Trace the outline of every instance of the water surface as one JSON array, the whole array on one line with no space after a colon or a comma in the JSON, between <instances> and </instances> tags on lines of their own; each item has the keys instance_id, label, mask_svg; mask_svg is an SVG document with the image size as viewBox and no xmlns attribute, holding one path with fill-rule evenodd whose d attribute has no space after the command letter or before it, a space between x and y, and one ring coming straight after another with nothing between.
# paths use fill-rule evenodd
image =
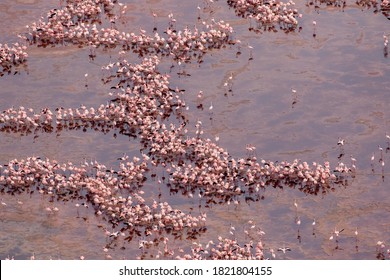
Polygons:
<instances>
[{"instance_id":1,"label":"water surface","mask_svg":"<svg viewBox=\"0 0 390 280\"><path fill-rule=\"evenodd\" d=\"M276 161L299 159L309 162L330 161L333 167L339 160L340 152L345 153L341 160L349 164L351 155L357 159L357 173L346 186L324 196L308 196L295 189L265 189L263 200L247 204L243 201L238 205L217 205L199 210L197 200L169 194L163 183L161 187L163 199L184 211L207 211L207 232L199 238L204 243L221 235L231 237L229 230L231 224L240 229L251 219L265 231L264 242L266 257L270 257L268 249L289 246L293 250L285 255L277 251L277 258L306 259L375 259L377 255L377 240L390 244L390 199L388 143L384 135L390 132L389 102L390 72L389 58L384 55L383 34L389 31L389 20L382 14L358 7L351 1L344 10L323 6L318 11L297 2L297 9L304 15L300 21L301 30L287 34L283 32L257 34L248 30L248 20L237 17L224 0L216 2L201 13L203 19L222 19L231 23L236 32L234 36L242 41L242 47L232 46L207 53L202 64L193 63L182 66L190 76L177 75L183 68L176 66L170 70L168 61L165 71L171 71L171 84L186 89L185 99L188 104L189 126L194 126L197 119L203 121L206 137L219 136L219 144L235 157L245 156L247 143L256 146L256 157ZM1 208L0 257L14 256L18 259L27 259L33 254L38 258L76 259L82 255L89 259L105 259L106 238L103 233L104 222L95 217L91 209L76 209L73 202L48 202L47 198L24 194L18 197L1 196L8 206ZM106 102L108 88L100 82L101 74L100 67L108 63L117 55L115 50L105 51L99 50L95 61L88 60L88 50L72 46L57 46L53 48L30 48L27 69L1 78L0 102L2 110L19 105L35 108L78 107L81 103L90 106ZM38 137L1 133L0 162L33 155L40 155L65 161L81 162L86 159L98 160L108 165L114 165L116 159L124 153L139 154L139 141L121 136L114 138L112 132L105 135L97 132L65 131L59 135L41 133ZM135 32L142 28L151 32L154 26L152 12L157 13L157 28L165 28L168 13L174 13L179 27L197 24L197 8L203 1L167 1L126 1L130 7L118 28ZM58 1L47 0L25 1L8 1L0 3L0 42L16 42L16 35L45 11L59 6ZM133 259L140 254L137 240L108 251L113 258ZM155 180L149 180L144 186L152 200L159 194ZM379 158L378 144L385 149L383 170L377 159L372 166L370 159L373 152ZM204 91L204 110L197 109L197 92ZM48 204L61 208L57 214L49 214L44 211ZM344 230L336 242L329 239L335 228ZM224 84L232 74L232 91L228 92ZM176 242L174 246L191 246L191 241ZM346 140L342 150L337 144L339 137ZM207 109L211 103L214 107L211 120ZM353 235L357 226L359 233L358 239ZM252 61L249 49L247 45L253 46ZM293 206L294 200L298 202L298 210ZM302 224L295 224L298 216ZM85 73L89 73L87 82L84 77ZM311 226L314 218L317 226ZM313 20L317 23L314 31Z\"/></svg>"}]
</instances>

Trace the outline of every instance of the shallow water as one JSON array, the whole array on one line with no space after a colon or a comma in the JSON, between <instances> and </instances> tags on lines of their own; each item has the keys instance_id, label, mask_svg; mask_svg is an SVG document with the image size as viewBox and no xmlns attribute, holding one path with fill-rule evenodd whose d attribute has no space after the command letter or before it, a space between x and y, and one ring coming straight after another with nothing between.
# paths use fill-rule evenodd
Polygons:
<instances>
[{"instance_id":1,"label":"shallow water","mask_svg":"<svg viewBox=\"0 0 390 280\"><path fill-rule=\"evenodd\" d=\"M214 205L200 210L207 212L207 232L199 238L204 243L221 235L229 237L230 224L242 229L251 219L265 231L264 243L265 249L287 246L293 250L285 255L277 251L277 259L376 259L378 240L390 244L390 199L388 143L384 133L390 133L389 101L390 73L389 59L384 54L382 34L390 31L389 20L382 14L369 9L362 9L351 3L343 10L322 6L320 11L297 2L297 9L304 15L299 24L303 30L287 34L283 32L257 34L248 30L248 20L236 17L225 1L215 1L213 5L201 13L202 18L223 19L231 23L236 32L235 36L243 42L241 49L235 46L209 52L201 65L194 63L172 68L170 84L186 90L185 99L189 106L189 125L194 127L196 119L202 120L206 137L220 136L219 144L233 156L240 157L246 154L245 145L250 144L256 146L256 157L274 161L299 159L309 162L330 161L333 167L338 161L338 156L343 152L341 160L349 164L351 154L357 159L357 175L344 187L324 196L306 195L295 189L266 189L262 201L232 205ZM1 208L0 257L14 256L18 259L27 259L34 253L36 258L78 259L81 255L88 259L104 259L106 240L102 229L104 222L95 217L91 209L76 209L73 202L50 203L44 196L23 194L19 197L1 195L7 206ZM96 61L88 61L88 50L67 45L53 48L30 48L27 70L22 70L16 75L1 76L0 110L19 105L36 109L47 107L76 107L81 104L96 105L105 102L108 88L100 82L100 67L116 56L116 50L98 51ZM140 147L137 140L89 131L63 131L61 135L45 134L23 136L1 133L0 162L6 162L13 158L40 155L76 163L91 159L110 165L125 152L137 154ZM152 32L153 26L152 12L157 12L157 29L166 26L168 13L173 12L179 27L197 24L197 7L204 1L127 1L130 7L119 28L138 32L140 27ZM0 3L0 42L17 42L16 34L50 8L58 7L59 3L53 0L15 1L7 0ZM170 194L162 184L162 198L183 211L198 211L198 200ZM136 241L110 250L109 254L114 258L135 258L140 252ZM156 198L159 192L154 181L149 180L144 187L151 198ZM204 111L196 108L196 96L200 89L204 92ZM378 145L384 148L385 168L380 167ZM329 238L335 228L344 230L340 235L337 243ZM49 214L43 210L49 205L60 207L59 213ZM233 74L232 92L228 92L223 84ZM192 76L186 77L175 74L183 69ZM253 60L249 60L250 54L246 44L253 46ZM336 144L339 138L345 139L345 145L341 148ZM369 160L373 152L377 155L373 166ZM177 242L176 246L189 246L191 242ZM317 22L314 38L312 20ZM353 235L357 226L359 232L358 239ZM211 116L208 109L211 103L214 108ZM301 221L300 226L295 223L297 216ZM297 211L293 204L295 199L298 204ZM311 226L314 218L317 226ZM88 72L88 81L83 77ZM271 256L266 249L266 258Z\"/></svg>"}]
</instances>

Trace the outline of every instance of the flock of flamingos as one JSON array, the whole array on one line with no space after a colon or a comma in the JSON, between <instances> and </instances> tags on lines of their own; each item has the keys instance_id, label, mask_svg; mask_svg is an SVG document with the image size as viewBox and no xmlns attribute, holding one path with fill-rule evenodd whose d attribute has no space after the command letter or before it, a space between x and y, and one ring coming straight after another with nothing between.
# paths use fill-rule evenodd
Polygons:
<instances>
[{"instance_id":1,"label":"flock of flamingos","mask_svg":"<svg viewBox=\"0 0 390 280\"><path fill-rule=\"evenodd\" d=\"M168 58L179 65L194 61L199 62L208 52L242 43L235 38L233 28L225 21L201 21L201 10L213 3L205 0L199 7L198 27L176 30L176 20L173 14L168 15L168 25L162 33L155 27L152 33L141 29L138 33L129 33L117 30L115 23L123 14L131 12L126 5L114 0L62 0L59 8L49 10L45 16L27 26L25 32L19 35L18 43L0 45L0 65L1 75L12 74L28 63L28 48L62 45L74 45L89 49L90 60L95 58L97 49L114 49L118 51L118 59L102 67L103 81L107 86L107 103L93 107L80 106L76 108L43 108L39 111L22 106L5 109L0 113L0 129L2 133L29 134L59 133L64 130L93 130L105 133L111 131L140 141L140 156L129 157L125 152L118 160L117 168L110 168L97 161L86 161L82 163L63 162L59 159L34 156L11 160L0 165L0 190L2 197L24 193L38 193L49 200L73 201L76 207L84 206L93 208L96 215L102 217L108 225L104 232L107 238L107 244L104 250L109 258L109 249L116 244L118 239L134 242L133 238L144 237L136 244L142 252L138 258L148 258L148 249L155 250L154 258L201 259L263 259L275 256L275 251L286 252L289 248L264 249L262 238L263 232L253 221L249 221L244 233L247 237L244 245L234 238L221 236L202 245L197 241L197 237L207 230L207 210L195 216L175 208L157 198L151 199L144 197L143 184L152 178L158 187L165 185L173 192L198 199L205 204L238 204L244 200L257 201L261 199L261 190L268 187L291 187L308 194L324 194L344 184L355 172L355 159L347 164L341 162L336 166L330 166L329 162L311 164L298 160L290 162L274 162L256 158L255 147L247 145L247 154L241 158L233 158L216 140L203 137L203 123L199 120L193 128L189 126L186 112L188 108L183 98L185 90L171 86L169 75L158 71L161 58ZM293 1L284 2L277 0L228 0L227 4L234 9L237 15L248 19L251 30L262 32L269 31L294 32L299 26L300 14ZM360 5L388 11L390 7L389 1L358 1ZM174 250L170 246L171 240L177 238L193 240L191 248ZM345 1L308 1L307 5L332 5L345 8ZM133 63L125 58L128 53L141 57L141 62ZM378 244L382 254L386 259L385 243ZM46 211L53 213L60 210L56 207L47 207ZM384 34L384 46L387 47L387 38ZM2 199L2 207L7 207L6 201ZM163 170L163 176L156 170Z\"/></svg>"}]
</instances>

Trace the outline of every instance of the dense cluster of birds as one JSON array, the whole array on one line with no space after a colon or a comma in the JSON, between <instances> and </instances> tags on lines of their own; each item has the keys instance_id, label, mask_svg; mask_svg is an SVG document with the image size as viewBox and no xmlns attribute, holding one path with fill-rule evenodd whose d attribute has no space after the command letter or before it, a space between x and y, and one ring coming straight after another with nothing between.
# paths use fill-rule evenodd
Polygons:
<instances>
[{"instance_id":1,"label":"dense cluster of birds","mask_svg":"<svg viewBox=\"0 0 390 280\"><path fill-rule=\"evenodd\" d=\"M390 1L386 0L357 0L356 3L357 4L360 6L370 8L374 8L377 10L375 11L380 11L380 10L384 12L390 10Z\"/></svg>"},{"instance_id":2,"label":"dense cluster of birds","mask_svg":"<svg viewBox=\"0 0 390 280\"><path fill-rule=\"evenodd\" d=\"M215 245L214 241L209 241L206 246L203 247L201 243L195 243L191 250L191 254L185 254L182 256L177 256L176 259L180 259L189 260L187 259L196 260L208 259L213 260L260 260L264 259L264 247L262 241L257 241L255 244L252 240L242 246L238 243L236 239L226 238L219 237L217 242Z\"/></svg>"},{"instance_id":3,"label":"dense cluster of birds","mask_svg":"<svg viewBox=\"0 0 390 280\"><path fill-rule=\"evenodd\" d=\"M192 215L173 208L166 202L147 202L142 187L148 178L159 177L153 170L161 167L166 175L158 181L167 185L171 192L179 192L190 197L197 195L205 204L238 203L242 197L247 201L261 200L260 191L267 187L294 187L308 194L324 194L340 185L344 186L348 176L356 170L354 166L349 167L342 163L331 169L329 162L309 164L301 160L275 162L259 159L252 152L242 158L234 158L214 141L203 136L203 124L199 121L191 128L185 114L187 107L183 97L186 91L170 86L170 76L159 71L161 57L168 56L178 63L198 60L211 49L216 49L238 42L233 37L233 28L227 23L222 21L202 22L202 30L185 28L181 30L175 30L173 16L169 15L169 25L162 36L155 30L152 35L147 35L144 29L139 34L119 32L115 27L116 14L124 12L125 6L113 0L67 0L64 8L51 10L46 17L28 26L28 32L20 36L28 44L39 46L62 44L75 44L91 49L91 55L95 55L93 50L101 46L120 48L120 53L131 51L143 58L140 63L130 63L122 54L118 60L102 67L103 82L111 85L107 103L94 107L62 108L44 108L37 112L30 108L21 107L7 109L0 113L0 131L8 133L31 134L60 132L64 129L96 130L105 133L113 129L123 135L140 139L142 156L130 159L125 155L118 160L118 168L108 167L96 161L86 161L80 164L39 157L29 157L25 159L13 159L0 166L0 192L9 194L30 193L37 192L54 200L68 201L79 200L93 207L96 215L103 217L115 230L106 232L112 244L119 236L129 241L135 236L156 236L166 232L192 240L206 230L206 214ZM282 29L295 27L299 16L292 1L285 3L278 1L227 1L242 15L253 18L262 26L280 25ZM260 259L264 258L261 239L242 247L235 240L219 238L219 245L208 244L210 250L203 250L200 245L195 246L189 254L182 254L177 258L192 259L212 258L219 259ZM16 43L14 49L2 46L1 58L8 57L8 63L16 66L27 58L26 47ZM105 13L112 27L97 29ZM142 240L142 249L155 242ZM175 253L168 251L163 256L171 256ZM165 245L168 239L162 238Z\"/></svg>"},{"instance_id":4,"label":"dense cluster of birds","mask_svg":"<svg viewBox=\"0 0 390 280\"><path fill-rule=\"evenodd\" d=\"M6 73L11 73L12 69L13 68L18 66L27 61L28 55L26 51L27 49L26 45L21 45L18 43L14 43L10 46L7 44L0 44L0 68L1 66L0 76L3 76L5 72Z\"/></svg>"},{"instance_id":5,"label":"dense cluster of birds","mask_svg":"<svg viewBox=\"0 0 390 280\"><path fill-rule=\"evenodd\" d=\"M314 7L318 11L327 7L333 7L344 11L347 6L357 6L362 8L371 9L376 13L381 13L390 20L390 0L358 0L349 2L345 0L309 0L305 3L307 7Z\"/></svg>"},{"instance_id":6,"label":"dense cluster of birds","mask_svg":"<svg viewBox=\"0 0 390 280\"><path fill-rule=\"evenodd\" d=\"M182 30L177 31L172 23L176 21L172 16L170 20L171 22L163 34L159 34L157 31L149 36L145 30L141 29L139 34L124 32L119 31L115 26L99 29L96 23L90 23L84 20L77 24L74 23L74 12L71 8L62 10L53 10L48 14L55 14L55 16L49 16L45 19L41 19L38 23L34 23L30 26L28 26L29 32L21 36L26 41L39 46L45 46L55 44L70 44L90 47L92 57L94 54L94 50L99 47L112 48L119 46L126 51L130 50L142 56L149 55L153 53L165 56L173 56L175 60L182 61L190 60L194 56L200 57L207 50L221 47L228 42L233 44L235 42L229 42L233 30L231 26L223 21L207 23L203 22L201 30L196 27L192 30L187 27Z\"/></svg>"},{"instance_id":7,"label":"dense cluster of birds","mask_svg":"<svg viewBox=\"0 0 390 280\"><path fill-rule=\"evenodd\" d=\"M261 0L228 0L227 3L234 8L237 15L250 19L250 30L263 31L277 31L278 27L286 32L293 31L298 27L298 18L302 17L302 16L295 7L295 3L291 0L284 2L277 0L271 0L267 1ZM252 24L252 19L256 24L254 27Z\"/></svg>"}]
</instances>

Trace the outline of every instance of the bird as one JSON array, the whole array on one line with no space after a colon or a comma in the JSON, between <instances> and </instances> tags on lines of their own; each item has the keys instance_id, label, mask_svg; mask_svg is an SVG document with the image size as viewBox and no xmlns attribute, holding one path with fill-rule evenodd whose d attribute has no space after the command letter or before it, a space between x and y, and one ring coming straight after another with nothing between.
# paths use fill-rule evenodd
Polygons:
<instances>
[{"instance_id":1,"label":"bird","mask_svg":"<svg viewBox=\"0 0 390 280\"><path fill-rule=\"evenodd\" d=\"M120 232L118 231L110 233L109 237L115 237L115 238L119 236Z\"/></svg>"},{"instance_id":2,"label":"bird","mask_svg":"<svg viewBox=\"0 0 390 280\"><path fill-rule=\"evenodd\" d=\"M344 229L338 230L335 228L334 230L334 234L338 237L340 233L344 231Z\"/></svg>"},{"instance_id":3,"label":"bird","mask_svg":"<svg viewBox=\"0 0 390 280\"><path fill-rule=\"evenodd\" d=\"M383 248L385 247L385 245L384 241L378 241L377 244L378 247Z\"/></svg>"},{"instance_id":4,"label":"bird","mask_svg":"<svg viewBox=\"0 0 390 280\"><path fill-rule=\"evenodd\" d=\"M210 120L212 120L213 112L213 106L212 101L209 107L209 110L210 114L209 112L210 116Z\"/></svg>"},{"instance_id":5,"label":"bird","mask_svg":"<svg viewBox=\"0 0 390 280\"><path fill-rule=\"evenodd\" d=\"M249 51L250 49L249 60L253 60L253 52L252 54L253 47L249 45L248 44Z\"/></svg>"},{"instance_id":6,"label":"bird","mask_svg":"<svg viewBox=\"0 0 390 280\"><path fill-rule=\"evenodd\" d=\"M291 251L291 248L287 247L282 247L277 249L279 250L277 251L280 251L284 253L284 255L287 251Z\"/></svg>"},{"instance_id":7,"label":"bird","mask_svg":"<svg viewBox=\"0 0 390 280\"><path fill-rule=\"evenodd\" d=\"M88 73L85 73L84 78L85 76L85 87L88 87Z\"/></svg>"}]
</instances>

